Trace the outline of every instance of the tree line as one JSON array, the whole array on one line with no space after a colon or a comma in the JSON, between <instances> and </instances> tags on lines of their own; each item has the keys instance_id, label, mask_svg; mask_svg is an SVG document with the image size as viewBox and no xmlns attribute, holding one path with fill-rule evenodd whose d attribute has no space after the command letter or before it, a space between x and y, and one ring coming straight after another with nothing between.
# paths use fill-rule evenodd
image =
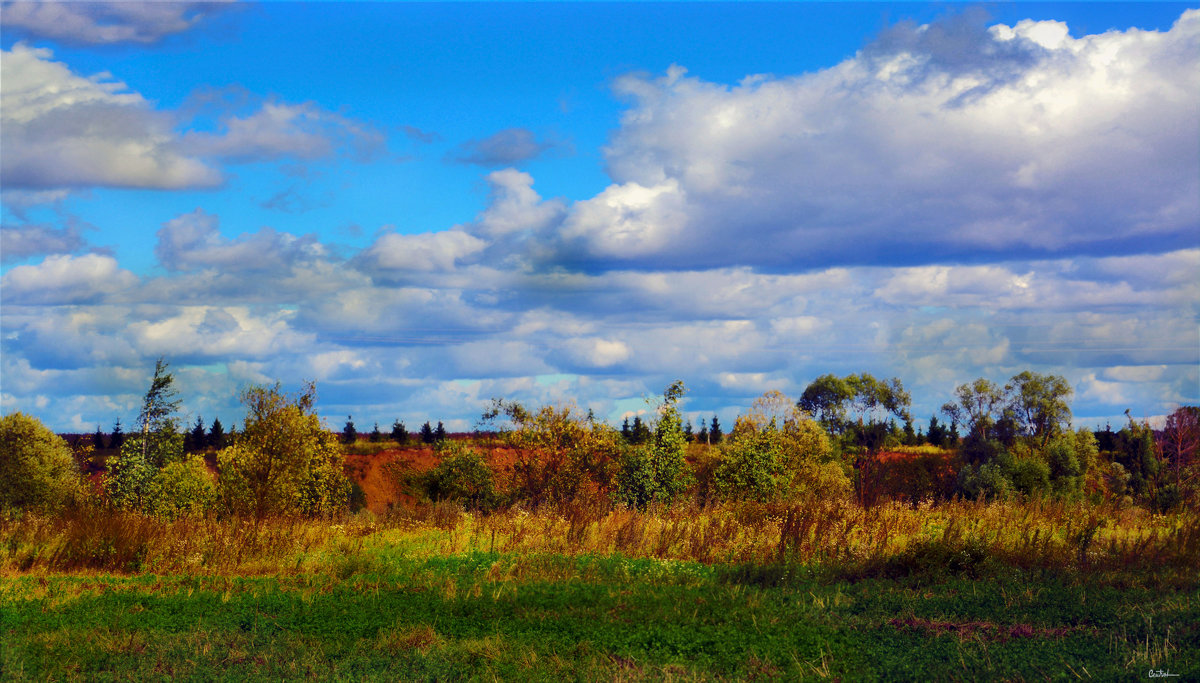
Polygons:
<instances>
[{"instance_id":1,"label":"tree line","mask_svg":"<svg viewBox=\"0 0 1200 683\"><path fill-rule=\"evenodd\" d=\"M641 414L615 428L572 405L531 407L497 398L481 417L492 441L508 447L515 460L501 468L492 464L482 440L449 439L443 424L423 424L418 437L437 449L439 464L426 472L395 470L397 484L426 500L456 500L473 507L558 505L581 500L640 508L689 501L701 505L731 501L785 502L815 496L871 505L883 499L908 501L1045 496L1142 505L1163 511L1200 502L1200 408L1188 406L1175 411L1160 432L1134 420L1117 432L1071 428L1071 387L1062 377L1026 371L1002 385L983 378L961 385L924 432L913 431L909 395L898 378L881 380L867 374L818 376L796 400L772 391L755 400L727 434L715 416L696 432L679 411L687 387L675 381ZM251 385L240 393L247 414L239 427L225 430L217 419L208 430L200 419L186 431L177 416L180 403L168 365L159 359L133 432L123 435L100 480L99 500L104 506L166 516L218 513L262 517L281 515L325 516L344 513L356 499L343 454L360 437L350 416L340 433L325 429L315 411L316 389L310 382L291 395L277 385ZM34 418L16 412L0 419L0 509L27 509L98 500L83 482L74 452ZM396 419L389 437L400 444L410 440L406 426ZM198 450L215 450L215 476ZM377 423L367 439L384 440Z\"/></svg>"}]
</instances>

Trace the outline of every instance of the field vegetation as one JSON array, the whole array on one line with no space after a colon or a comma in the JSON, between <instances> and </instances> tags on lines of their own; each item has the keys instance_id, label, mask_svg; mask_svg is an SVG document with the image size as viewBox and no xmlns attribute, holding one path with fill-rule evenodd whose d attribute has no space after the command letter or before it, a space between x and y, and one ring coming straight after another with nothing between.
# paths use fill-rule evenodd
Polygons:
<instances>
[{"instance_id":1,"label":"field vegetation","mask_svg":"<svg viewBox=\"0 0 1200 683\"><path fill-rule=\"evenodd\" d=\"M247 418L214 443L202 427L180 429L169 368L160 361L135 431L114 448L100 439L70 446L28 415L0 417L0 666L7 679L520 679L1104 679L1200 673L1200 521L1196 492L1197 408L1182 408L1158 431L1132 420L1118 432L1070 429L1069 386L1055 378L1022 372L1003 388L985 380L963 385L927 432L914 432L902 383L862 376L818 378L796 402L776 392L762 396L724 433L715 417L697 432L681 413L685 386L673 383L643 419L614 428L571 405L535 407L497 399L485 412L483 432L455 436L427 423L413 436L398 419L390 432L323 429L311 384L292 396L267 385L244 391Z\"/></svg>"}]
</instances>

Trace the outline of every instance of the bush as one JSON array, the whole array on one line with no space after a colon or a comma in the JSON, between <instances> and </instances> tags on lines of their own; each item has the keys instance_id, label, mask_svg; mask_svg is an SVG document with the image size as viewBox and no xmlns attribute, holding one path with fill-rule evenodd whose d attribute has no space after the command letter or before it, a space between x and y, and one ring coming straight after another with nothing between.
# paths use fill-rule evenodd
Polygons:
<instances>
[{"instance_id":1,"label":"bush","mask_svg":"<svg viewBox=\"0 0 1200 683\"><path fill-rule=\"evenodd\" d=\"M111 503L120 508L148 512L153 512L155 479L165 466L184 463L184 437L169 424L159 431L131 435L123 442L116 458L109 461L107 474L104 480L105 489Z\"/></svg>"},{"instance_id":2,"label":"bush","mask_svg":"<svg viewBox=\"0 0 1200 683\"><path fill-rule=\"evenodd\" d=\"M1076 452L1075 436L1069 432L1054 439L1048 446L1046 452L1046 458L1049 469L1050 486L1056 495L1066 497L1075 497L1082 491L1084 468Z\"/></svg>"},{"instance_id":3,"label":"bush","mask_svg":"<svg viewBox=\"0 0 1200 683\"><path fill-rule=\"evenodd\" d=\"M243 392L242 399L249 411L243 429L239 432L235 444L217 454L220 473L219 492L222 503L232 512L253 515L258 518L274 515L302 514L312 516L328 515L345 510L348 503L351 487L343 467L343 456L336 436L322 429L319 418L312 410L315 400L315 387L311 383L297 396L284 395L279 387L253 386Z\"/></svg>"},{"instance_id":4,"label":"bush","mask_svg":"<svg viewBox=\"0 0 1200 683\"><path fill-rule=\"evenodd\" d=\"M626 452L621 463L617 478L617 498L628 506L642 509L654 502L670 504L681 493L690 487L694 480L686 461L687 442L683 432L682 422L676 403L684 391L682 382L676 381L664 393L664 402L660 408L658 422L655 430L653 443L637 447Z\"/></svg>"},{"instance_id":5,"label":"bush","mask_svg":"<svg viewBox=\"0 0 1200 683\"><path fill-rule=\"evenodd\" d=\"M837 497L849 496L851 483L841 465L831 460L832 452L828 437L822 428L796 407L794 402L777 392L769 392L754 403L748 414L738 418L730 439L721 449L722 460L714 474L717 492L725 499L746 499L761 502L787 501L813 495Z\"/></svg>"},{"instance_id":6,"label":"bush","mask_svg":"<svg viewBox=\"0 0 1200 683\"><path fill-rule=\"evenodd\" d=\"M82 482L78 466L68 445L33 417L17 412L0 418L0 510L13 509L54 509L75 501L82 493Z\"/></svg>"},{"instance_id":7,"label":"bush","mask_svg":"<svg viewBox=\"0 0 1200 683\"><path fill-rule=\"evenodd\" d=\"M1006 498L1012 493L1012 484L1005 475L1002 468L998 463L993 462L982 465L977 468L969 464L963 465L959 472L958 489L964 497L972 499L999 500Z\"/></svg>"},{"instance_id":8,"label":"bush","mask_svg":"<svg viewBox=\"0 0 1200 683\"><path fill-rule=\"evenodd\" d=\"M467 508L486 511L495 508L500 502L495 486L493 472L483 456L475 449L447 440L440 449L442 460L435 468L414 477L416 485L428 499L435 502L452 501L460 503Z\"/></svg>"},{"instance_id":9,"label":"bush","mask_svg":"<svg viewBox=\"0 0 1200 683\"><path fill-rule=\"evenodd\" d=\"M508 471L505 484L509 498L527 502L535 506L545 503L562 504L583 496L606 495L612 490L614 473L624 446L620 434L609 426L596 422L592 416L581 414L573 405L543 406L533 413L519 403L494 400L492 407L483 415L486 422L504 415L512 424L513 429L502 431L502 441L514 451L515 459Z\"/></svg>"},{"instance_id":10,"label":"bush","mask_svg":"<svg viewBox=\"0 0 1200 683\"><path fill-rule=\"evenodd\" d=\"M1031 496L1048 492L1050 488L1050 466L1043 460L1036 456L1020 458L1005 456L999 460L1015 491L1027 496Z\"/></svg>"},{"instance_id":11,"label":"bush","mask_svg":"<svg viewBox=\"0 0 1200 683\"><path fill-rule=\"evenodd\" d=\"M153 514L170 518L176 518L184 516L202 515L212 509L217 499L217 486L202 457L197 454L184 461L170 463L157 473L151 483L147 510Z\"/></svg>"}]
</instances>

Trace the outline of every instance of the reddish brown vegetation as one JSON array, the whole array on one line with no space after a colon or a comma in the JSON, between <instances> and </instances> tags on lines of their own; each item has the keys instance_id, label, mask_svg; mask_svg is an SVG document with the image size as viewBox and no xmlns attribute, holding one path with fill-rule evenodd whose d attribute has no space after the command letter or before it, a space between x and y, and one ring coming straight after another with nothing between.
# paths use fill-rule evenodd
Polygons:
<instances>
[{"instance_id":1,"label":"reddish brown vegetation","mask_svg":"<svg viewBox=\"0 0 1200 683\"><path fill-rule=\"evenodd\" d=\"M365 496L367 509L376 514L383 514L396 505L411 506L416 502L399 484L396 476L401 472L419 473L430 470L442 460L431 445L417 445L383 450L376 453L363 455L347 454L345 458L347 475L362 488ZM516 460L516 452L507 448L483 446L476 446L485 456L495 472L506 472Z\"/></svg>"}]
</instances>

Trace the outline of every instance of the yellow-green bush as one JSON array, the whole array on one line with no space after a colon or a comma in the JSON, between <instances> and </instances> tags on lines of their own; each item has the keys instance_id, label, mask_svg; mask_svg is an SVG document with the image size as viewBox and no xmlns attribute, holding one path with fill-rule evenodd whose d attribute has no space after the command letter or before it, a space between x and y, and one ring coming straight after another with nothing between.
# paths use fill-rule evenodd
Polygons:
<instances>
[{"instance_id":1,"label":"yellow-green bush","mask_svg":"<svg viewBox=\"0 0 1200 683\"><path fill-rule=\"evenodd\" d=\"M34 417L17 412L0 418L0 509L51 509L60 507L76 500L82 491L79 469L67 444Z\"/></svg>"}]
</instances>

